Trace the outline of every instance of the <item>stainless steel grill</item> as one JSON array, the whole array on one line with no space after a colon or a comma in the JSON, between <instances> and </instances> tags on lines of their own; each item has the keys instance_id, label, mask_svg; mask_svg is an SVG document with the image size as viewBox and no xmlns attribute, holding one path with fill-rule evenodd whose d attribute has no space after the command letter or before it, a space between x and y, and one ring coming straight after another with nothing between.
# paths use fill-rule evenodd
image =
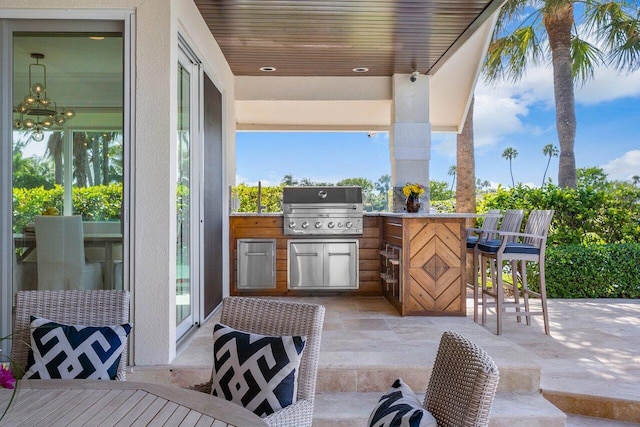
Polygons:
<instances>
[{"instance_id":1,"label":"stainless steel grill","mask_svg":"<svg viewBox=\"0 0 640 427\"><path fill-rule=\"evenodd\" d=\"M328 236L361 235L363 231L363 214L362 191L361 187L284 187L283 192L284 228L283 233L287 235L306 236Z\"/></svg>"}]
</instances>

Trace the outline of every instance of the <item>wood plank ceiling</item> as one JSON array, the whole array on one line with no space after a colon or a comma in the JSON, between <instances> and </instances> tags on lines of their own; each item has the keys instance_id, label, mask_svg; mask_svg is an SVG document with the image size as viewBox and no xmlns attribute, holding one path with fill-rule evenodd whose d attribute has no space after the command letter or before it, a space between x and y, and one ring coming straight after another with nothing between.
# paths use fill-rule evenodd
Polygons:
<instances>
[{"instance_id":1,"label":"wood plank ceiling","mask_svg":"<svg viewBox=\"0 0 640 427\"><path fill-rule=\"evenodd\" d=\"M196 5L221 48L235 75L324 76L354 76L353 68L364 67L369 69L365 76L389 76L395 73L431 73L499 7L503 0L195 0ZM260 67L276 67L275 71L268 73L259 70Z\"/></svg>"}]
</instances>

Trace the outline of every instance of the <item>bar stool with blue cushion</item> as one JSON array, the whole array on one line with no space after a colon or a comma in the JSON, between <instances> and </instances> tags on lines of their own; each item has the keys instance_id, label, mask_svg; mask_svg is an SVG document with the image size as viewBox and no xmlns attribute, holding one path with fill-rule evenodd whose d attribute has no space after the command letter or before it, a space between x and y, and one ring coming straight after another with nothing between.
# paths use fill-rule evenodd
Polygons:
<instances>
[{"instance_id":1,"label":"bar stool with blue cushion","mask_svg":"<svg viewBox=\"0 0 640 427\"><path fill-rule=\"evenodd\" d=\"M490 268L493 286L490 291L487 286L486 274L482 274L482 324L486 324L486 315L488 306L496 305L497 325L497 335L502 334L502 315L526 316L527 325L530 325L530 315L543 315L545 333L549 335L549 326L546 296L545 271L544 267L546 243L549 228L554 210L533 210L530 214L525 227L524 233L499 231L498 238L479 243L477 247L481 258L481 265L485 266L487 261L495 264ZM505 301L504 292L505 284L502 275L502 266L504 261L510 261L514 280L513 285L514 301ZM538 262L540 279L540 292L534 292L528 288L526 273L526 263L528 262ZM531 312L529 305L529 296L540 297L542 310L538 312ZM518 289L518 260L519 262L519 272L522 284L522 290ZM491 304L487 302L487 297L495 299ZM523 304L519 299L520 292L522 292ZM513 307L515 311L507 311L508 307Z\"/></svg>"},{"instance_id":2,"label":"bar stool with blue cushion","mask_svg":"<svg viewBox=\"0 0 640 427\"><path fill-rule=\"evenodd\" d=\"M473 256L473 278L471 283L467 283L467 286L473 289L474 307L474 321L478 322L478 306L477 302L479 297L478 288L479 263L475 249L480 239L486 239L490 236L485 232L490 231L497 230L499 221L502 216L500 210L489 210L485 216L481 228L475 228L471 227L466 229L466 252Z\"/></svg>"},{"instance_id":3,"label":"bar stool with blue cushion","mask_svg":"<svg viewBox=\"0 0 640 427\"><path fill-rule=\"evenodd\" d=\"M500 224L499 231L506 232L519 232L520 230L524 215L524 210L520 209L511 209L506 211ZM497 270L494 260L489 260L490 262L489 272L493 284L497 280L495 274ZM480 273L480 253L476 245L474 256L477 260L478 264L478 273ZM514 260L511 264L511 269L514 274L514 278L517 271ZM487 239L496 239L498 236L494 233L488 233ZM519 303L519 294L514 294L515 302ZM516 238L511 236L506 239L513 242ZM477 300L478 305L482 304L482 297ZM520 321L520 317L518 317L518 321Z\"/></svg>"}]
</instances>

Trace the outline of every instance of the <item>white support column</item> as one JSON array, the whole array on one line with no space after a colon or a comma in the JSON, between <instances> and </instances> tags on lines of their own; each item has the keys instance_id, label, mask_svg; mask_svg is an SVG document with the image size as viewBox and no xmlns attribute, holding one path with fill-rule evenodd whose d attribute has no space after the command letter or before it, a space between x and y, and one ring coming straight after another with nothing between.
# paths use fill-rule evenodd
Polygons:
<instances>
[{"instance_id":1,"label":"white support column","mask_svg":"<svg viewBox=\"0 0 640 427\"><path fill-rule=\"evenodd\" d=\"M404 212L405 197L402 193L402 187L408 182L422 184L425 188L425 192L421 199L421 211L429 211L429 166L431 143L431 126L429 120L429 77L421 74L412 83L410 74L394 74L393 79L393 92L392 129L390 133L390 148L393 196L393 212Z\"/></svg>"}]
</instances>

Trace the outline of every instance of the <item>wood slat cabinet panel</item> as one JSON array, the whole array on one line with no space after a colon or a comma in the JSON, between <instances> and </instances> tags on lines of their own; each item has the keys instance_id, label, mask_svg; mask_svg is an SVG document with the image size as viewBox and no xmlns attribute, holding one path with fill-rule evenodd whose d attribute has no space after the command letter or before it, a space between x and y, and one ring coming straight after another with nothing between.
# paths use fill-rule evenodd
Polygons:
<instances>
[{"instance_id":1,"label":"wood slat cabinet panel","mask_svg":"<svg viewBox=\"0 0 640 427\"><path fill-rule=\"evenodd\" d=\"M466 276L465 272L466 250L464 237L466 228L464 217L447 217L443 218L425 217L400 216L396 217L383 217L381 226L382 232L380 251L380 280L383 293L402 315L443 315L466 316ZM384 254L389 251L389 247L398 247L402 249L400 264L401 274L399 278L389 275L389 255ZM401 282L399 296L390 283L397 279Z\"/></svg>"},{"instance_id":2,"label":"wood slat cabinet panel","mask_svg":"<svg viewBox=\"0 0 640 427\"><path fill-rule=\"evenodd\" d=\"M379 276L379 250L381 231L381 218L376 216L365 216L363 222L363 234L357 238L359 246L359 289L342 291L332 290L289 290L287 286L287 242L296 236L283 236L283 217L279 215L266 215L262 216L250 215L231 215L230 220L230 270L231 274L230 283L230 291L231 295L259 296L308 295L352 295L373 296L382 294ZM276 245L276 289L237 290L237 239L275 239Z\"/></svg>"}]
</instances>

